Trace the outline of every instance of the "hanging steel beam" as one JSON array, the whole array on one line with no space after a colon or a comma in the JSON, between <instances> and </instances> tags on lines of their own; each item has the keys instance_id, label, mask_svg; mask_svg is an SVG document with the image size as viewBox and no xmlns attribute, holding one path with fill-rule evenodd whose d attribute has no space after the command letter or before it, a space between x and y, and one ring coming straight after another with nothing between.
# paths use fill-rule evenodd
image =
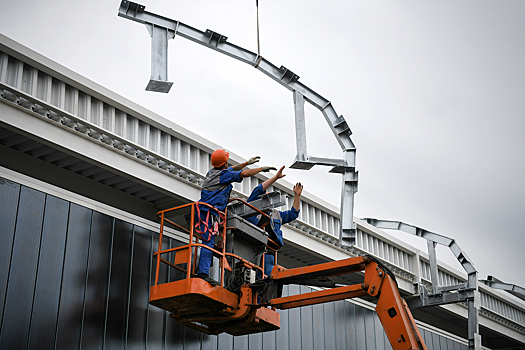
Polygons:
<instances>
[{"instance_id":1,"label":"hanging steel beam","mask_svg":"<svg viewBox=\"0 0 525 350\"><path fill-rule=\"evenodd\" d=\"M172 83L167 82L167 51L168 39L173 38L177 35L251 65L280 84L294 93L294 98L296 118L297 154L291 168L308 170L316 165L332 166L330 172L342 174L342 186L340 220L341 221L339 239L340 244L348 246L355 244L355 224L353 220L354 195L357 191L358 174L355 170L356 148L350 137L352 133L343 116L337 114L331 102L300 82L297 74L283 66L278 67L265 59L260 55L228 42L226 36L208 29L204 32L178 21L145 11L145 6L125 0L120 5L118 16L138 22L146 25L152 37L152 75L147 90L168 92ZM306 152L306 135L304 113L304 102L308 102L321 111L343 152L343 159L337 159L309 157Z\"/></svg>"}]
</instances>

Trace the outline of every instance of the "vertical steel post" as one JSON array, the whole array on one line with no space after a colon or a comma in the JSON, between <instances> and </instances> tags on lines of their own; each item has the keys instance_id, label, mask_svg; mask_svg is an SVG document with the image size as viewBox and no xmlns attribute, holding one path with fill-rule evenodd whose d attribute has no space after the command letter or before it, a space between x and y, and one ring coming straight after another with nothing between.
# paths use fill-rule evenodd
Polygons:
<instances>
[{"instance_id":1,"label":"vertical steel post","mask_svg":"<svg viewBox=\"0 0 525 350\"><path fill-rule=\"evenodd\" d=\"M431 240L427 240L427 246L428 250L430 267L432 287L432 292L433 294L438 293L439 284L438 275L437 259L436 252L436 247L437 243L436 242Z\"/></svg>"},{"instance_id":2,"label":"vertical steel post","mask_svg":"<svg viewBox=\"0 0 525 350\"><path fill-rule=\"evenodd\" d=\"M349 246L353 246L356 241L356 225L353 219L354 199L354 195L357 191L357 177L358 175L355 171L355 149L348 149L343 152L345 164L342 180L340 216L340 235L339 240L342 245Z\"/></svg>"},{"instance_id":3,"label":"vertical steel post","mask_svg":"<svg viewBox=\"0 0 525 350\"><path fill-rule=\"evenodd\" d=\"M160 253L162 249L162 242L163 234L165 213L163 211L161 214L161 220L159 234L159 241L157 258L156 265L155 284L156 285L158 284L160 265L160 257L161 259Z\"/></svg>"},{"instance_id":4,"label":"vertical steel post","mask_svg":"<svg viewBox=\"0 0 525 350\"><path fill-rule=\"evenodd\" d=\"M193 269L195 264L192 265L192 248L194 248L193 253L196 257L197 253L197 246L193 247L194 230L195 216L195 208L198 204L198 201L197 204L193 205L193 204L189 207L191 208L190 213L190 224L189 245L189 251L187 263L187 279L191 278L192 270Z\"/></svg>"},{"instance_id":5,"label":"vertical steel post","mask_svg":"<svg viewBox=\"0 0 525 350\"><path fill-rule=\"evenodd\" d=\"M167 71L168 39L175 37L175 32L163 27L152 24L145 24L151 37L151 77L146 89L149 91L161 92L168 93L173 83L167 81Z\"/></svg>"},{"instance_id":6,"label":"vertical steel post","mask_svg":"<svg viewBox=\"0 0 525 350\"><path fill-rule=\"evenodd\" d=\"M481 350L481 336L479 333L479 323L478 319L479 315L479 309L481 302L477 284L478 276L478 272L472 272L474 273L469 273L467 286L473 288L474 288L474 298L469 300L468 301L468 334L469 350Z\"/></svg>"},{"instance_id":7,"label":"vertical steel post","mask_svg":"<svg viewBox=\"0 0 525 350\"><path fill-rule=\"evenodd\" d=\"M305 121L304 104L304 96L300 93L294 89L293 94L294 101L295 119L296 136L297 154L297 160L302 161L307 161L307 154L306 131Z\"/></svg>"}]
</instances>

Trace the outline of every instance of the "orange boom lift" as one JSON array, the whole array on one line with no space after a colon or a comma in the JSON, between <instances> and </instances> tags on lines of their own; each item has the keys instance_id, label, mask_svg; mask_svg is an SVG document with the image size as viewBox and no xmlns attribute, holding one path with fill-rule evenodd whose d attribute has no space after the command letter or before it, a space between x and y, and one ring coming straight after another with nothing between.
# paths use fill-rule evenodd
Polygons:
<instances>
[{"instance_id":1,"label":"orange boom lift","mask_svg":"<svg viewBox=\"0 0 525 350\"><path fill-rule=\"evenodd\" d=\"M278 247L267 234L263 227L256 227L244 219L250 216L260 214L267 217L263 210L283 204L278 193L270 193L257 201L249 203L235 197L223 213L206 204L196 202L158 212L161 221L159 243L159 249L154 255L156 262L155 282L150 291L150 304L171 312L171 316L181 324L209 334L228 333L235 336L276 330L280 329L280 316L276 309L288 309L357 297L370 296L377 298L376 311L391 345L394 350L409 349L420 350L427 349L406 303L400 296L395 279L388 269L371 256L363 256L299 268L287 269L277 265L277 260L270 276L263 275L264 257L263 253L276 255ZM219 263L217 286L194 276L198 249L204 246L194 229L198 219L196 205L205 206L225 218L220 224L213 252ZM166 227L187 233L189 237L189 244L169 249L162 249L162 238ZM296 284L323 287L319 290L303 294L282 297L282 287L288 284ZM328 278L365 271L362 283L350 285L336 284ZM160 270L163 265L179 271L179 279L174 278L159 282ZM262 278L255 280L257 274Z\"/></svg>"}]
</instances>

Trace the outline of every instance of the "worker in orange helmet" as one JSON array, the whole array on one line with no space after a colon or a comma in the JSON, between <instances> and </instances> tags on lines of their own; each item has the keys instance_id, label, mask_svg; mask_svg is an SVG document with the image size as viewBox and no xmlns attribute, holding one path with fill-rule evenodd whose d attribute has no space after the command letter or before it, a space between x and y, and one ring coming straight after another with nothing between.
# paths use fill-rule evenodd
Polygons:
<instances>
[{"instance_id":1,"label":"worker in orange helmet","mask_svg":"<svg viewBox=\"0 0 525 350\"><path fill-rule=\"evenodd\" d=\"M283 236L281 226L298 218L300 210L300 197L304 186L299 182L293 187L294 198L291 210L280 211L275 209L272 209L267 213L270 218L270 222L264 227L269 234L269 237L277 244L279 248L283 246ZM254 189L247 200L249 202L259 199L273 183L284 177L283 171L285 167L282 166L275 175L256 187ZM273 254L265 254L264 263L264 273L266 276L270 276L274 265L275 258ZM251 222L251 223L260 227L267 222L262 217L262 215L256 215L246 219Z\"/></svg>"},{"instance_id":2,"label":"worker in orange helmet","mask_svg":"<svg viewBox=\"0 0 525 350\"><path fill-rule=\"evenodd\" d=\"M228 167L229 153L222 149L218 149L213 152L211 156L211 164L213 167L207 174L201 192L201 197L199 201L215 207L220 211L224 211L228 202L231 191L233 189L232 182L241 182L244 178L253 176L260 172L267 172L271 170L277 170L275 167L265 166L257 168L241 170L246 166L258 162L260 158L259 156L252 157L247 161L240 164ZM207 221L207 217L212 217L212 221L216 219L217 215L214 211L210 211L209 215L207 206L200 206L200 216L201 228L199 231L206 233L201 234L203 241L202 243L213 249L215 242L215 236L208 232L207 225L202 224ZM201 278L212 284L217 284L214 280L209 277L209 270L213 256L213 252L205 248L201 249L199 262L197 272L197 277Z\"/></svg>"}]
</instances>

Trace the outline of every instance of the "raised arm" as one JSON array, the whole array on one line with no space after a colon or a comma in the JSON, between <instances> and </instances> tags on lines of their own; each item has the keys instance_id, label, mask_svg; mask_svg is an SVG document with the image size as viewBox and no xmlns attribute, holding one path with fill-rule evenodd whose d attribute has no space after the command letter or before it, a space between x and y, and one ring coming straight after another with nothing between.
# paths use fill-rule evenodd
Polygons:
<instances>
[{"instance_id":1,"label":"raised arm","mask_svg":"<svg viewBox=\"0 0 525 350\"><path fill-rule=\"evenodd\" d=\"M300 197L303 189L303 185L299 182L293 187L294 195L293 207L297 210L301 209L300 208Z\"/></svg>"},{"instance_id":2,"label":"raised arm","mask_svg":"<svg viewBox=\"0 0 525 350\"><path fill-rule=\"evenodd\" d=\"M264 166L260 168L250 169L243 170L240 175L241 180L244 178L253 176L258 173L261 172L267 172L271 170L278 170L274 167L268 166Z\"/></svg>"},{"instance_id":3,"label":"raised arm","mask_svg":"<svg viewBox=\"0 0 525 350\"><path fill-rule=\"evenodd\" d=\"M263 191L266 191L273 183L279 179L284 177L286 175L282 173L285 167L286 166L282 166L275 175L262 183Z\"/></svg>"},{"instance_id":4,"label":"raised arm","mask_svg":"<svg viewBox=\"0 0 525 350\"><path fill-rule=\"evenodd\" d=\"M241 170L248 165L253 164L259 161L260 157L261 156L254 156L245 162L232 166L232 169L235 171L239 171Z\"/></svg>"}]
</instances>

